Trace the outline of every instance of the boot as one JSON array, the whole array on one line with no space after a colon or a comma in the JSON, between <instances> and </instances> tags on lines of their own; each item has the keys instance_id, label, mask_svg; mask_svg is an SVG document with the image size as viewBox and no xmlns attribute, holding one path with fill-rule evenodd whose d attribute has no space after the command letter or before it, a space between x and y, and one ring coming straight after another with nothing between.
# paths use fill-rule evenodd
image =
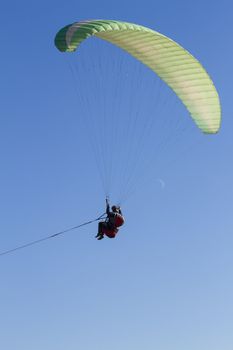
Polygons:
<instances>
[{"instance_id":1,"label":"boot","mask_svg":"<svg viewBox=\"0 0 233 350\"><path fill-rule=\"evenodd\" d=\"M95 237L96 238L99 240L103 238L104 237L103 233L100 232L99 231Z\"/></svg>"}]
</instances>

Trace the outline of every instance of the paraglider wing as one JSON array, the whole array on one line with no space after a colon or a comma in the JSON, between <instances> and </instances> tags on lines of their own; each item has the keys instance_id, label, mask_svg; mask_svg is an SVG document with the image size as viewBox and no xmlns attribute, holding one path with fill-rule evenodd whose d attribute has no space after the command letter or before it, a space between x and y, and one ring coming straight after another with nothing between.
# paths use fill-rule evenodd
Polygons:
<instances>
[{"instance_id":1,"label":"paraglider wing","mask_svg":"<svg viewBox=\"0 0 233 350\"><path fill-rule=\"evenodd\" d=\"M110 42L126 51L153 70L177 95L187 108L198 127L205 133L213 134L219 130L221 119L221 109L218 94L213 83L208 74L198 60L194 58L191 54L171 39L157 32L145 27L135 24L111 20L91 20L74 23L65 27L58 32L55 38L55 44L58 49L63 52L71 52L75 51L81 42L91 36L95 36Z\"/></svg>"}]
</instances>

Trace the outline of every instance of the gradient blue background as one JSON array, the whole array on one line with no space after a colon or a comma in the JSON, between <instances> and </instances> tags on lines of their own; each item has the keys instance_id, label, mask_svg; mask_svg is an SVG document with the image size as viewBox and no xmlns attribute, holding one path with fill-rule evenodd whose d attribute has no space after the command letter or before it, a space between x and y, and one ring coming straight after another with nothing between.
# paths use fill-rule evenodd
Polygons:
<instances>
[{"instance_id":1,"label":"gradient blue background","mask_svg":"<svg viewBox=\"0 0 233 350\"><path fill-rule=\"evenodd\" d=\"M159 176L166 184L163 191L157 182L149 183L128 202L124 209L128 221L117 239L98 242L92 238L97 228L93 226L1 258L0 263L1 282L0 291L0 348L6 350L112 349L183 350L232 350L233 346L233 268L232 161L233 136L232 103L233 56L232 41L232 5L230 1L213 2L209 1L116 1L43 1L36 1L5 2L1 7L1 61L0 148L1 170L0 174L1 250L5 250L93 218L103 209L103 195L93 164L86 162L88 155L75 125L73 97L68 89L70 80L63 71L64 65L53 44L54 33L65 24L88 18L119 19L148 26L172 38L191 51L207 68L219 91L223 112L223 121L220 133L213 138L196 143L189 157L180 157L172 168L168 163Z\"/></svg>"}]
</instances>

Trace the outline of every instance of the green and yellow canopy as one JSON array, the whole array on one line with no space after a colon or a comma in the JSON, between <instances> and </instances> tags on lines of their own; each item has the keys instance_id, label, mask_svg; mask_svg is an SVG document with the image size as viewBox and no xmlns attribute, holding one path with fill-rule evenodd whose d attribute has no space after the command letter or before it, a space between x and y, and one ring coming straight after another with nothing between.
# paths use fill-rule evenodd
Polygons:
<instances>
[{"instance_id":1,"label":"green and yellow canopy","mask_svg":"<svg viewBox=\"0 0 233 350\"><path fill-rule=\"evenodd\" d=\"M88 20L71 24L61 29L57 34L55 38L55 46L62 52L74 52L82 42L84 40L91 36L95 36L107 41L117 46L126 51L147 66L159 76L177 95L187 108L196 124L203 132L212 134L218 132L221 120L221 108L218 94L214 85L208 74L198 60L193 57L190 53L175 42L169 38L155 31L140 25L124 22L112 20Z\"/></svg>"}]
</instances>

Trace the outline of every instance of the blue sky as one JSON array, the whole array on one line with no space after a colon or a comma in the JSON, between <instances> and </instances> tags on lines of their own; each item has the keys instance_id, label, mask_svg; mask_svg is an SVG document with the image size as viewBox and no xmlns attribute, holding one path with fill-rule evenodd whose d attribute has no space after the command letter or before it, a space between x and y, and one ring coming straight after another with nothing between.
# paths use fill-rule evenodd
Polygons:
<instances>
[{"instance_id":1,"label":"blue sky","mask_svg":"<svg viewBox=\"0 0 233 350\"><path fill-rule=\"evenodd\" d=\"M104 210L104 196L99 173L80 119L80 109L88 114L75 93L75 84L70 73L68 60L55 49L53 42L56 32L66 24L89 18L117 19L142 24L169 36L187 49L202 62L213 79L220 96L222 107L222 126L218 135L206 137L193 128L185 110L164 85L160 87L166 106L160 113L183 117L187 133L174 134L174 143L159 155L159 161L153 162L154 152L160 153L155 137L150 136L145 149L145 161L151 163L149 177L146 168L142 175L143 186L136 182L137 191L122 206L127 221L117 239L98 242L93 238L97 227L92 225L58 238L0 258L1 278L0 296L1 302L0 324L1 330L0 345L3 350L100 349L195 350L216 349L232 350L233 294L232 269L233 265L232 168L232 78L233 74L232 23L232 6L230 1L213 2L209 1L145 1L137 3L133 1L46 1L36 2L6 2L1 9L2 34L0 127L1 190L1 251L51 234L94 218ZM148 114L153 115L153 103L148 104L146 86L153 86L148 70L141 68L132 80L146 76L149 80L142 80L142 106L148 107ZM110 49L107 65L115 54L133 77L139 67L126 58L121 59L121 52ZM85 60L88 50L93 54L96 43L83 45L83 55L80 60ZM129 111L136 106L122 98L120 111ZM98 101L99 96L90 91L89 104L92 109L91 99ZM83 71L82 82L93 73ZM121 73L115 82L120 85ZM111 109L111 98L106 106ZM125 92L132 85L125 85ZM164 189L158 179L165 183Z\"/></svg>"}]
</instances>

